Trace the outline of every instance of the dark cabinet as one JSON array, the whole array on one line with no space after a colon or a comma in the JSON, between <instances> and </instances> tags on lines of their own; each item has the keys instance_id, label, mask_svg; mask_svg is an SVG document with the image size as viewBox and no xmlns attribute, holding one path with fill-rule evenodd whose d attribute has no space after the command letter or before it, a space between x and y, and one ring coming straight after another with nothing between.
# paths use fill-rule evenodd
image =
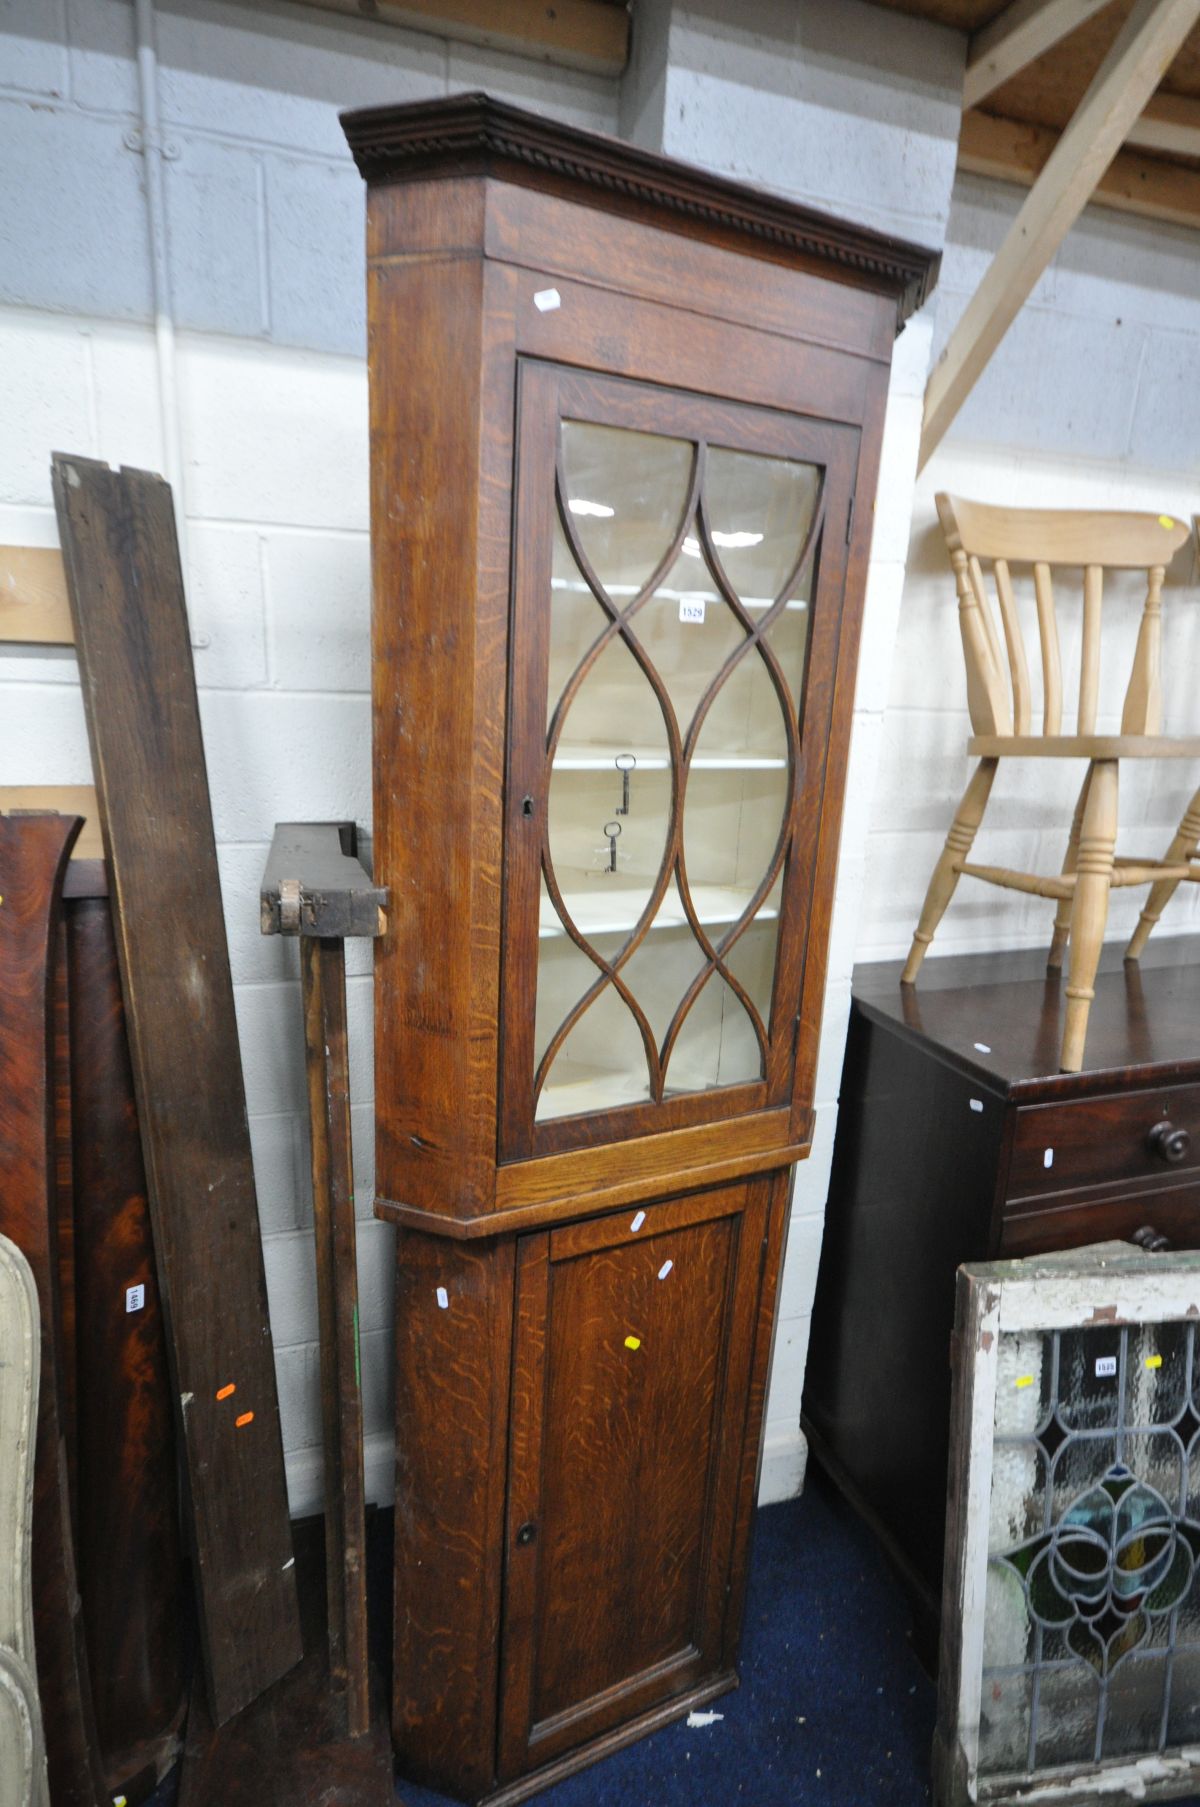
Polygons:
<instances>
[{"instance_id":1,"label":"dark cabinet","mask_svg":"<svg viewBox=\"0 0 1200 1807\"><path fill-rule=\"evenodd\" d=\"M919 989L899 987L899 965L857 969L834 1159L805 1384L804 1419L814 1456L877 1528L910 1586L924 1649L933 1656L940 1601L950 1407L950 1351L956 1267L965 1262L1031 1254L1141 1234L1147 1243L1200 1247L1200 943L1189 938L1159 943L1139 967L1123 967L1118 949L1106 954L1096 986L1085 1070L1068 1076L1056 1070L1064 1000L1058 975L1047 979L1043 955L1023 953L943 959L927 965Z\"/></svg>"},{"instance_id":2,"label":"dark cabinet","mask_svg":"<svg viewBox=\"0 0 1200 1807\"><path fill-rule=\"evenodd\" d=\"M398 1225L396 1340L397 1497L393 1728L402 1771L459 1794L511 1801L732 1684L791 1163L807 1154L857 642L891 348L900 319L927 293L935 260L925 253L705 174L471 96L348 117L346 131L368 185L376 879L391 888L394 930L377 945L377 1213Z\"/></svg>"}]
</instances>

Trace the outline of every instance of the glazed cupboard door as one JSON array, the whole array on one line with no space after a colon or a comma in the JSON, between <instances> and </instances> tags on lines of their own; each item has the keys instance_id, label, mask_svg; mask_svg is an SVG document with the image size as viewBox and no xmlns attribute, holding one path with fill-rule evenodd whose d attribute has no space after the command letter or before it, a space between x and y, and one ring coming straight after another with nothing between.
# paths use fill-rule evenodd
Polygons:
<instances>
[{"instance_id":1,"label":"glazed cupboard door","mask_svg":"<svg viewBox=\"0 0 1200 1807\"><path fill-rule=\"evenodd\" d=\"M747 1412L771 1181L759 1180L519 1239L502 1658L500 1778L513 1778L715 1677L714 1693L734 1679L722 1641L748 1435L757 1436L757 1416Z\"/></svg>"},{"instance_id":2,"label":"glazed cupboard door","mask_svg":"<svg viewBox=\"0 0 1200 1807\"><path fill-rule=\"evenodd\" d=\"M855 429L530 361L519 372L505 893L500 1159L509 1160L722 1119L791 1102L797 1009L805 955L859 434Z\"/></svg>"}]
</instances>

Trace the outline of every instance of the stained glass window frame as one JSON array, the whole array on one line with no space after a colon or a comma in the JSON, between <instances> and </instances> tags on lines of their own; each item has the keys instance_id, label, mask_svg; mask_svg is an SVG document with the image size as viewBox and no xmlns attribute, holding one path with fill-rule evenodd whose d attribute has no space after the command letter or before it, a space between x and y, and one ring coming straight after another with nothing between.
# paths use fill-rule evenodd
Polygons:
<instances>
[{"instance_id":1,"label":"stained glass window frame","mask_svg":"<svg viewBox=\"0 0 1200 1807\"><path fill-rule=\"evenodd\" d=\"M988 1802L1165 1799L1200 1791L1200 1738L1171 1741L1170 1683L1175 1659L1194 1656L1200 1674L1200 1640L1177 1638L1175 1621L1182 1608L1200 1606L1200 1512L1187 1487L1200 1466L1200 1254L1148 1254L1119 1242L1059 1254L963 1267L959 1272L934 1784L936 1807ZM1184 1425L1179 1501L1146 1506L1152 1538L1138 1546L1119 1526L1119 1501L1147 1483L1139 1471L1139 1440L1176 1433ZM1138 1747L1105 1752L1105 1713L1109 1687L1140 1663L1161 1665L1165 1693L1148 1704L1158 1709L1154 1732ZM1059 1582L1030 1612L1032 1660L998 1666L990 1584L998 1570L1014 1571L1028 1612L1029 1578L1039 1564ZM1130 1349L1148 1370L1160 1365L1154 1351L1173 1341L1188 1352L1184 1405L1174 1418L1139 1421L1125 1410L1133 1386ZM1051 1454L1028 1491L1043 1519L1016 1538L1000 1534L993 1495L1002 1461L1040 1441ZM1079 1702L1077 1752L1069 1758L1053 1747L1038 1760L1038 1688L1054 1676L1063 1704ZM1056 1368L1065 1339L1088 1356L1073 1363L1075 1383L1093 1367L1097 1399L1112 1380L1112 1423L1080 1424ZM1103 1474L1081 1489L1045 1487L1043 1475L1071 1471L1063 1453L1090 1441ZM1012 1402L1024 1388L1038 1403L1029 1428L1012 1431ZM1091 1496L1112 1480L1113 1528L1098 1527ZM1184 1586L1175 1598L1163 1584L1179 1553ZM1028 1351L1041 1349L1056 1371L1048 1379ZM1064 1554L1064 1542L1078 1533L1091 1547ZM1043 1624L1055 1628L1053 1649L1043 1650ZM1008 1762L994 1761L1007 1736ZM1148 1586L1137 1596L1138 1563Z\"/></svg>"}]
</instances>

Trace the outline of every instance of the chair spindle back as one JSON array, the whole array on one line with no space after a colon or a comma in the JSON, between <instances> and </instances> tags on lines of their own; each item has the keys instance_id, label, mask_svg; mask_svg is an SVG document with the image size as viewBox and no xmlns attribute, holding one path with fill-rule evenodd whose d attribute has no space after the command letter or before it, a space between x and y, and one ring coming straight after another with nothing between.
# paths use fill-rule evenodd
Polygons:
<instances>
[{"instance_id":1,"label":"chair spindle back","mask_svg":"<svg viewBox=\"0 0 1200 1807\"><path fill-rule=\"evenodd\" d=\"M935 500L955 576L967 679L969 715L976 735L1030 736L1033 712L1029 664L1014 594L1012 565L1031 566L1038 621L1043 701L1041 735L1062 734L1062 656L1052 574L1054 565L1083 570L1083 616L1076 734L1094 734L1099 702L1102 605L1106 570L1144 570L1148 585L1122 715L1123 735L1155 735L1162 729L1161 638L1161 595L1166 566L1190 535L1187 523L1166 515L1005 508L983 505L941 493ZM990 561L1004 643L1003 655L982 561Z\"/></svg>"}]
</instances>

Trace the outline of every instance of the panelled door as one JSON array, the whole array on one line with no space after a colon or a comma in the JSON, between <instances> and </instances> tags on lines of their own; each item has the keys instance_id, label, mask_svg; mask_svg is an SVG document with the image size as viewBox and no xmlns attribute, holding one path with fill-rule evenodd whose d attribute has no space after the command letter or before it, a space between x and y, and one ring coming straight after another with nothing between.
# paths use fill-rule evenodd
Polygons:
<instances>
[{"instance_id":1,"label":"panelled door","mask_svg":"<svg viewBox=\"0 0 1200 1807\"><path fill-rule=\"evenodd\" d=\"M721 1664L723 1631L771 1180L759 1179L525 1237L519 1241L503 1624L500 1778L512 1778L713 1676Z\"/></svg>"}]
</instances>

